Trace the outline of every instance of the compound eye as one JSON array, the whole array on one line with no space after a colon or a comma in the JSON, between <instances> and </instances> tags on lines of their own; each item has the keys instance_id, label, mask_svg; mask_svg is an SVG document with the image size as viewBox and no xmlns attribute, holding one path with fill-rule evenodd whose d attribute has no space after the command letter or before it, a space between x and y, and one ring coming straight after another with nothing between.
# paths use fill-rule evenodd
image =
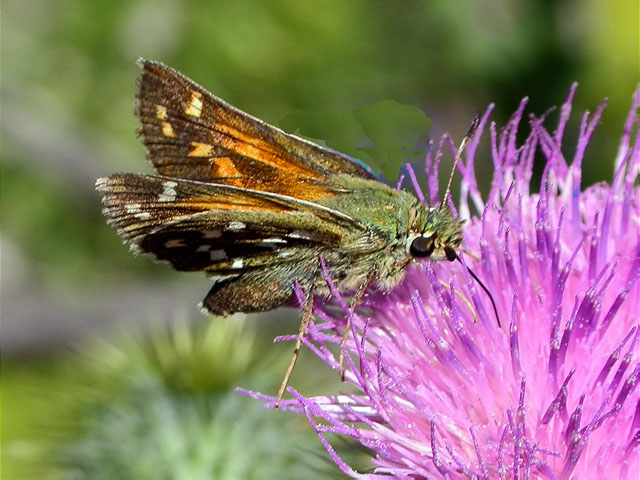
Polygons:
<instances>
[{"instance_id":1,"label":"compound eye","mask_svg":"<svg viewBox=\"0 0 640 480\"><path fill-rule=\"evenodd\" d=\"M409 250L411 255L415 257L426 257L430 256L433 252L435 247L434 242L432 237L418 236L412 241Z\"/></svg>"}]
</instances>

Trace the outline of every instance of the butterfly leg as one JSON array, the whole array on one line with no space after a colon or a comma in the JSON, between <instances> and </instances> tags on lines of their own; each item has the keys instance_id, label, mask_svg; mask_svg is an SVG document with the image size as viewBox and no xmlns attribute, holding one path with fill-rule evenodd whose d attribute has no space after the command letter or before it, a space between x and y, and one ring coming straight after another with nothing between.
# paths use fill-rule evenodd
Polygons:
<instances>
[{"instance_id":1,"label":"butterfly leg","mask_svg":"<svg viewBox=\"0 0 640 480\"><path fill-rule=\"evenodd\" d=\"M292 356L290 362L283 379L276 398L274 405L277 409L285 391L297 361L302 344L302 340L310 322L313 312L313 293L310 288L306 293L306 297L298 335Z\"/></svg>"},{"instance_id":2,"label":"butterfly leg","mask_svg":"<svg viewBox=\"0 0 640 480\"><path fill-rule=\"evenodd\" d=\"M339 369L341 380L345 381L345 373L344 364L346 343L351 330L351 321L352 317L355 313L355 308L357 307L365 292L375 277L375 269L369 276L366 281L361 284L351 301L348 315L340 346L339 361Z\"/></svg>"}]
</instances>

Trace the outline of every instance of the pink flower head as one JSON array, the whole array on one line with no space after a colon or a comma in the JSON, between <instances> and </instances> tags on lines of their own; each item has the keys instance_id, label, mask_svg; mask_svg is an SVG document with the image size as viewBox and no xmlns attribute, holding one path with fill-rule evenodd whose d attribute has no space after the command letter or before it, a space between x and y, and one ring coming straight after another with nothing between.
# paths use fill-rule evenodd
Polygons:
<instances>
[{"instance_id":1,"label":"pink flower head","mask_svg":"<svg viewBox=\"0 0 640 480\"><path fill-rule=\"evenodd\" d=\"M554 132L547 131L544 117L529 117L530 134L520 147L515 139L526 104L526 98L500 134L493 123L489 126L494 169L492 188L485 199L478 190L474 172L474 154L492 108L487 111L460 167L462 178L459 217L469 219L464 227L463 259L487 287L496 302L502 329L498 325L489 299L462 264L430 261L410 269L402 285L388 295L368 294L354 313L334 288L332 305L318 306L316 322L309 329L304 344L334 369L338 369L337 358L327 345L340 343L346 316L352 315L352 335L347 345L347 380L357 388L357 394L306 398L290 388L295 399L281 402L281 406L304 413L340 469L354 477L525 479L529 478L636 479L640 476L639 320L640 298L639 188L636 183L640 169L640 89L635 93L618 152L612 184L600 183L581 191L581 165L587 145L604 107L604 101L593 115L583 114L576 153L560 149L575 90L573 85ZM365 475L355 472L340 459L324 435L328 432L351 436L374 453L375 473ZM438 203L437 165L444 148L453 149L451 141L445 137L434 155L427 158L430 204ZM546 160L539 190L530 181L535 156Z\"/></svg>"}]
</instances>

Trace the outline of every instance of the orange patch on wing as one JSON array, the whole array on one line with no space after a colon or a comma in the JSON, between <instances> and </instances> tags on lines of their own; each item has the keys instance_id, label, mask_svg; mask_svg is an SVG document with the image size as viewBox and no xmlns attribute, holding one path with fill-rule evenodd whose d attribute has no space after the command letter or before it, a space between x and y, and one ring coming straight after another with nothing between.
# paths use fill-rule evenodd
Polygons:
<instances>
[{"instance_id":1,"label":"orange patch on wing","mask_svg":"<svg viewBox=\"0 0 640 480\"><path fill-rule=\"evenodd\" d=\"M215 164L217 168L217 174L221 177L225 178L240 177L241 173L236 169L232 160L226 157L216 159Z\"/></svg>"},{"instance_id":2,"label":"orange patch on wing","mask_svg":"<svg viewBox=\"0 0 640 480\"><path fill-rule=\"evenodd\" d=\"M282 171L286 172L291 175L315 178L319 178L320 174L301 163L291 154L284 150L279 146L266 142L260 138L248 135L226 124L220 123L215 123L215 130L229 137L220 141L224 147L246 157L258 161Z\"/></svg>"},{"instance_id":3,"label":"orange patch on wing","mask_svg":"<svg viewBox=\"0 0 640 480\"><path fill-rule=\"evenodd\" d=\"M268 205L257 203L244 203L233 201L226 202L222 201L195 201L191 202L181 202L176 205L182 208L204 211L213 210L236 210L259 211L265 211L278 212L287 211L290 209L274 205Z\"/></svg>"},{"instance_id":4,"label":"orange patch on wing","mask_svg":"<svg viewBox=\"0 0 640 480\"><path fill-rule=\"evenodd\" d=\"M169 137L175 137L175 133L171 124L172 123L167 122L163 122L162 125L162 132L164 136Z\"/></svg>"},{"instance_id":5,"label":"orange patch on wing","mask_svg":"<svg viewBox=\"0 0 640 480\"><path fill-rule=\"evenodd\" d=\"M160 120L166 120L167 116L167 109L164 105L156 104L156 118Z\"/></svg>"},{"instance_id":6,"label":"orange patch on wing","mask_svg":"<svg viewBox=\"0 0 640 480\"><path fill-rule=\"evenodd\" d=\"M200 118L202 111L203 102L202 101L202 93L194 90L191 97L190 103L186 109L184 110L185 114L196 117L196 118Z\"/></svg>"},{"instance_id":7,"label":"orange patch on wing","mask_svg":"<svg viewBox=\"0 0 640 480\"><path fill-rule=\"evenodd\" d=\"M198 142L192 142L190 143L193 148L193 150L189 152L188 156L205 157L211 156L213 154L214 148L212 145L204 143Z\"/></svg>"}]
</instances>

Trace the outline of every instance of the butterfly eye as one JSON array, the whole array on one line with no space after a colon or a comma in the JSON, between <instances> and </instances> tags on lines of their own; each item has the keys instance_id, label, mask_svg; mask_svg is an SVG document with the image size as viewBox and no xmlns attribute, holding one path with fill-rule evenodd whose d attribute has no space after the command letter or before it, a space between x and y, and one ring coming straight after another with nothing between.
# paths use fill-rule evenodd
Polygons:
<instances>
[{"instance_id":1,"label":"butterfly eye","mask_svg":"<svg viewBox=\"0 0 640 480\"><path fill-rule=\"evenodd\" d=\"M410 254L415 257L426 257L430 256L433 252L435 247L434 242L432 236L427 237L423 236L418 236L412 240L409 250Z\"/></svg>"}]
</instances>

